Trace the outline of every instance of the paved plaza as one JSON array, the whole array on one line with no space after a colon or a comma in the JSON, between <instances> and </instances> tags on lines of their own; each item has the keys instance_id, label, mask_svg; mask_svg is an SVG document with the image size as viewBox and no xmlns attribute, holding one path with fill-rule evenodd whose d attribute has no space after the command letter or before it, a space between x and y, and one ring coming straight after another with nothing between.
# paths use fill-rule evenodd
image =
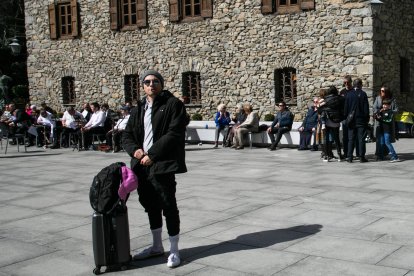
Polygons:
<instances>
[{"instance_id":1,"label":"paved plaza","mask_svg":"<svg viewBox=\"0 0 414 276\"><path fill-rule=\"evenodd\" d=\"M174 270L166 267L166 256L132 263L128 271L108 273L108 275L286 275L367 275L384 276L399 275L414 276L414 139L404 138L394 144L403 163L373 162L373 154L367 156L371 163L322 162L319 158L320 153L284 148L271 152L264 148L245 149L238 151L226 148L213 149L211 145L187 145L188 174L177 175L177 197L182 223L180 242L182 265ZM0 155L0 276L7 275L92 275L94 264L91 239L91 208L89 202L89 188L93 177L103 167L117 161L130 162L125 152L109 153L90 151L77 152L70 149L47 150L31 147L27 153L17 153L16 147L10 147L6 156L3 149ZM151 241L147 217L137 200L137 196L134 192L128 200L131 241L131 249L138 250L147 247ZM164 249L169 250L168 236L164 228ZM369 143L368 153L373 153L375 144Z\"/></svg>"}]
</instances>

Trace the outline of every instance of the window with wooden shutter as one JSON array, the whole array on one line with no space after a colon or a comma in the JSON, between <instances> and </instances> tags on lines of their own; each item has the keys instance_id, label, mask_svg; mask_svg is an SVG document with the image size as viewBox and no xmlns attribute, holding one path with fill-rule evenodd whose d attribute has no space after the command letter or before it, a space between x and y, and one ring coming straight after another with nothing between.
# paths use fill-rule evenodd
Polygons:
<instances>
[{"instance_id":1,"label":"window with wooden shutter","mask_svg":"<svg viewBox=\"0 0 414 276\"><path fill-rule=\"evenodd\" d=\"M56 7L54 4L50 4L48 8L49 18L50 39L57 39L57 33L56 16Z\"/></svg>"},{"instance_id":2,"label":"window with wooden shutter","mask_svg":"<svg viewBox=\"0 0 414 276\"><path fill-rule=\"evenodd\" d=\"M181 19L180 8L180 1L182 0L169 0L169 4L170 20L172 22L177 22Z\"/></svg>"},{"instance_id":3,"label":"window with wooden shutter","mask_svg":"<svg viewBox=\"0 0 414 276\"><path fill-rule=\"evenodd\" d=\"M76 0L71 0L71 19L72 31L71 35L74 37L77 37L79 32L78 17L78 5Z\"/></svg>"},{"instance_id":4,"label":"window with wooden shutter","mask_svg":"<svg viewBox=\"0 0 414 276\"><path fill-rule=\"evenodd\" d=\"M147 27L147 0L109 0L110 6L110 30L120 30L122 31L135 30L139 28Z\"/></svg>"},{"instance_id":5,"label":"window with wooden shutter","mask_svg":"<svg viewBox=\"0 0 414 276\"><path fill-rule=\"evenodd\" d=\"M213 16L213 5L212 0L201 0L201 16L204 18L212 18Z\"/></svg>"},{"instance_id":6,"label":"window with wooden shutter","mask_svg":"<svg viewBox=\"0 0 414 276\"><path fill-rule=\"evenodd\" d=\"M274 11L274 0L262 0L262 4L261 9L262 14L266 14L273 13Z\"/></svg>"},{"instance_id":7,"label":"window with wooden shutter","mask_svg":"<svg viewBox=\"0 0 414 276\"><path fill-rule=\"evenodd\" d=\"M262 14L268 14L276 12L277 14L296 13L302 11L311 10L315 9L315 0L262 0L262 4L261 9Z\"/></svg>"},{"instance_id":8,"label":"window with wooden shutter","mask_svg":"<svg viewBox=\"0 0 414 276\"><path fill-rule=\"evenodd\" d=\"M79 36L80 26L78 7L78 4L76 0L72 0L68 1L60 2L57 4L50 4L48 9L49 11L49 15L50 35L51 39L64 38L71 38Z\"/></svg>"},{"instance_id":9,"label":"window with wooden shutter","mask_svg":"<svg viewBox=\"0 0 414 276\"><path fill-rule=\"evenodd\" d=\"M119 26L118 8L118 0L110 0L110 29L113 30L118 30Z\"/></svg>"},{"instance_id":10,"label":"window with wooden shutter","mask_svg":"<svg viewBox=\"0 0 414 276\"><path fill-rule=\"evenodd\" d=\"M140 27L147 27L147 19L146 4L146 0L138 0L137 3L137 26Z\"/></svg>"},{"instance_id":11,"label":"window with wooden shutter","mask_svg":"<svg viewBox=\"0 0 414 276\"><path fill-rule=\"evenodd\" d=\"M302 0L301 3L301 9L304 10L314 10L315 8L315 1L313 0Z\"/></svg>"}]
</instances>

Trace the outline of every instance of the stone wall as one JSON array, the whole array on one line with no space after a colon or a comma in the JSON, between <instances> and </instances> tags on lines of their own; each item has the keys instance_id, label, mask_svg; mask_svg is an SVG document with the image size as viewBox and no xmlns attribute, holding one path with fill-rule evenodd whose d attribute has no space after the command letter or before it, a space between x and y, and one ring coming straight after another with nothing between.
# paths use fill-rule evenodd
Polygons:
<instances>
[{"instance_id":1,"label":"stone wall","mask_svg":"<svg viewBox=\"0 0 414 276\"><path fill-rule=\"evenodd\" d=\"M405 110L414 111L414 16L414 1L398 0L389 0L384 2L384 6L381 11L380 16L375 20L374 25L375 34L374 39L375 58L374 62L375 78L375 91L378 92L381 85L384 84L390 87L393 93L396 98L401 110ZM411 91L401 91L400 78L400 56L410 60L411 67L410 71Z\"/></svg>"},{"instance_id":2,"label":"stone wall","mask_svg":"<svg viewBox=\"0 0 414 276\"><path fill-rule=\"evenodd\" d=\"M148 0L148 28L125 32L114 32L109 29L109 1L78 0L81 10L81 35L80 39L50 40L47 13L48 0L26 0L26 23L29 53L28 62L31 99L35 104L45 99L53 108L62 109L60 80L64 76L75 76L78 106L85 101L108 102L113 108L123 103L123 78L125 74L138 73L147 68L156 68L166 77L166 87L177 96L181 96L181 73L189 70L201 72L202 85L202 106L188 109L189 113L201 112L205 120L212 119L218 103L226 103L231 109L238 103L249 102L263 114L275 112L274 70L289 66L296 68L298 76L298 104L290 108L297 114L294 120L301 120L312 97L318 94L320 88L336 85L340 88L343 76L348 74L362 78L368 93L373 86L373 46L372 21L366 1L348 0L316 0L316 10L294 14L280 15L262 15L260 11L261 0L214 0L213 18L193 23L170 23L168 17L168 0Z\"/></svg>"}]
</instances>

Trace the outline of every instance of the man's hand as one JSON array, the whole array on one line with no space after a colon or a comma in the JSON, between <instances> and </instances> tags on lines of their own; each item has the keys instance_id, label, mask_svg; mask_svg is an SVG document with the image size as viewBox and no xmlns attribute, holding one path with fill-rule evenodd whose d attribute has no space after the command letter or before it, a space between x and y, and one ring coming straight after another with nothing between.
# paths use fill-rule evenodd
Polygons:
<instances>
[{"instance_id":1,"label":"man's hand","mask_svg":"<svg viewBox=\"0 0 414 276\"><path fill-rule=\"evenodd\" d=\"M271 133L272 128L270 126L269 128L268 126L267 133Z\"/></svg>"},{"instance_id":2,"label":"man's hand","mask_svg":"<svg viewBox=\"0 0 414 276\"><path fill-rule=\"evenodd\" d=\"M149 166L153 164L152 160L150 159L148 155L146 155L141 159L140 164L144 166Z\"/></svg>"},{"instance_id":3,"label":"man's hand","mask_svg":"<svg viewBox=\"0 0 414 276\"><path fill-rule=\"evenodd\" d=\"M135 151L134 156L134 157L138 159L142 159L145 155L144 151L141 149L139 149Z\"/></svg>"}]
</instances>

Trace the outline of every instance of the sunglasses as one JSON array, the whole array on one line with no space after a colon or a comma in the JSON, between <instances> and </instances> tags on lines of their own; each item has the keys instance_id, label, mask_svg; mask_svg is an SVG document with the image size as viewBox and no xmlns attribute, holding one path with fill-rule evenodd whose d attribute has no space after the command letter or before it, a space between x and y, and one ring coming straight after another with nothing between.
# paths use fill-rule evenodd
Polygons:
<instances>
[{"instance_id":1,"label":"sunglasses","mask_svg":"<svg viewBox=\"0 0 414 276\"><path fill-rule=\"evenodd\" d=\"M160 81L156 79L154 80L144 80L143 83L144 85L149 86L150 86L151 82L152 82L154 86L156 86L160 84Z\"/></svg>"}]
</instances>

